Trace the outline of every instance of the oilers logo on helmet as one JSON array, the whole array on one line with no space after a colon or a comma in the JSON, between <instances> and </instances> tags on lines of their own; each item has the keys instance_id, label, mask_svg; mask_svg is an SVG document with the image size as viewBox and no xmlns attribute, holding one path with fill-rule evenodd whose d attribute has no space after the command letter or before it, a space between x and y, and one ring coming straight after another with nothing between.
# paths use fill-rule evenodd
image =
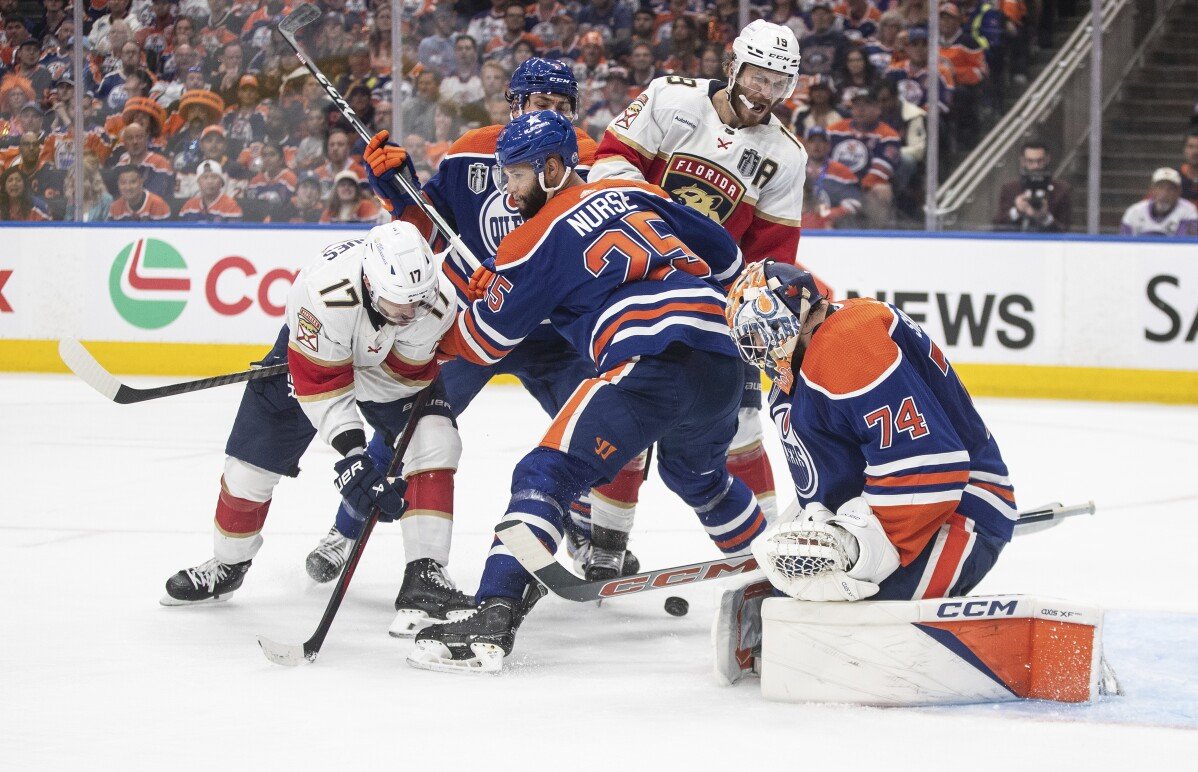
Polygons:
<instances>
[{"instance_id":1,"label":"oilers logo on helmet","mask_svg":"<svg viewBox=\"0 0 1198 772\"><path fill-rule=\"evenodd\" d=\"M791 404L787 401L772 409L772 417L778 430L785 456L790 467L798 496L802 498L810 497L818 488L819 476L813 457L791 425Z\"/></svg>"}]
</instances>

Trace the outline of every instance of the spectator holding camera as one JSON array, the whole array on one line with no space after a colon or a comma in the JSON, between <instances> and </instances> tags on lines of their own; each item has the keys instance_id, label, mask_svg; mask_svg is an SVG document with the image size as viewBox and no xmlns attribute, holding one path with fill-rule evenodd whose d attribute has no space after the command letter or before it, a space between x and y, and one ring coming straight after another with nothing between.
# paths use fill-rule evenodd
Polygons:
<instances>
[{"instance_id":1,"label":"spectator holding camera","mask_svg":"<svg viewBox=\"0 0 1198 772\"><path fill-rule=\"evenodd\" d=\"M1028 141L1023 146L1020 161L1020 179L1006 183L1000 192L998 209L993 223L1001 230L1015 230L1031 232L1060 232L1069 230L1072 218L1071 189L1068 183L1052 178L1049 168L1051 160L1046 145L1037 141Z\"/></svg>"}]
</instances>

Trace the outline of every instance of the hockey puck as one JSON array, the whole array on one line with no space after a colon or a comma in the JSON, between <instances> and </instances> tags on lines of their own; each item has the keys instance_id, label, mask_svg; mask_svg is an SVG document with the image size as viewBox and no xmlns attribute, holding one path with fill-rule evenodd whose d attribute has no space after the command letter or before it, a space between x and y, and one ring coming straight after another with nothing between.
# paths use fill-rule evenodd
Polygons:
<instances>
[{"instance_id":1,"label":"hockey puck","mask_svg":"<svg viewBox=\"0 0 1198 772\"><path fill-rule=\"evenodd\" d=\"M666 599L664 606L666 612L673 616L680 617L684 616L688 613L689 607L689 602L682 597L672 596Z\"/></svg>"}]
</instances>

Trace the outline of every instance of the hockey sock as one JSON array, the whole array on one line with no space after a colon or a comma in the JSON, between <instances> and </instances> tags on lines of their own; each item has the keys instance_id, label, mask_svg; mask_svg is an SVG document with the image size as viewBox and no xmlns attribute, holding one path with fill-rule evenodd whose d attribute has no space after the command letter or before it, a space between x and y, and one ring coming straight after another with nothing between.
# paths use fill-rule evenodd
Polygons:
<instances>
[{"instance_id":1,"label":"hockey sock","mask_svg":"<svg viewBox=\"0 0 1198 772\"><path fill-rule=\"evenodd\" d=\"M712 541L725 554L747 553L751 541L768 527L766 520L752 493L744 483L730 477L725 491L704 505L696 507L695 511Z\"/></svg>"},{"instance_id":2,"label":"hockey sock","mask_svg":"<svg viewBox=\"0 0 1198 772\"><path fill-rule=\"evenodd\" d=\"M777 514L775 485L769 461L762 443L758 441L749 446L729 452L726 466L729 473L744 483L753 492L767 520L773 521Z\"/></svg>"},{"instance_id":3,"label":"hockey sock","mask_svg":"<svg viewBox=\"0 0 1198 772\"><path fill-rule=\"evenodd\" d=\"M564 536L564 523L568 502L574 501L595 479L596 473L582 461L556 450L539 446L523 458L513 472L512 495L503 521L518 521L526 524L551 553L555 554ZM477 597L479 601L492 597L522 598L532 578L496 537L487 558Z\"/></svg>"},{"instance_id":4,"label":"hockey sock","mask_svg":"<svg viewBox=\"0 0 1198 772\"><path fill-rule=\"evenodd\" d=\"M448 564L452 532L454 477L454 470L446 469L421 472L408 477L405 496L409 505L401 520L406 562L429 557L444 567Z\"/></svg>"},{"instance_id":5,"label":"hockey sock","mask_svg":"<svg viewBox=\"0 0 1198 772\"><path fill-rule=\"evenodd\" d=\"M562 526L563 511L558 503L533 489L515 493L503 522L518 521L525 523L552 554L556 552L565 532ZM491 597L522 598L531 577L496 536L487 558L476 599L478 602Z\"/></svg>"},{"instance_id":6,"label":"hockey sock","mask_svg":"<svg viewBox=\"0 0 1198 772\"><path fill-rule=\"evenodd\" d=\"M643 453L633 459L619 471L611 483L593 488L591 498L591 520L594 527L602 527L627 533L632 529L640 488L643 482L646 457Z\"/></svg>"},{"instance_id":7,"label":"hockey sock","mask_svg":"<svg viewBox=\"0 0 1198 772\"><path fill-rule=\"evenodd\" d=\"M229 490L223 476L215 514L214 555L222 562L228 564L239 563L253 558L261 547L263 541L260 533L270 506L270 499L260 502L238 497Z\"/></svg>"}]
</instances>

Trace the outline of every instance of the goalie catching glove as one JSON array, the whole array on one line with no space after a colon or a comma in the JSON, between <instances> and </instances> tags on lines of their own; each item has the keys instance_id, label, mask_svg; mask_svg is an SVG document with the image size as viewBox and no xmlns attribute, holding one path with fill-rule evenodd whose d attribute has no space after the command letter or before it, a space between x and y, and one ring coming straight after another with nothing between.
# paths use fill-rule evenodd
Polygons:
<instances>
[{"instance_id":1,"label":"goalie catching glove","mask_svg":"<svg viewBox=\"0 0 1198 772\"><path fill-rule=\"evenodd\" d=\"M383 130L374 135L366 147L362 157L366 163L368 179L372 189L381 200L386 210L397 217L405 208L416 204L395 179L398 174L404 174L417 191L420 187L413 163L404 149L394 144L388 144L389 131Z\"/></svg>"},{"instance_id":2,"label":"goalie catching glove","mask_svg":"<svg viewBox=\"0 0 1198 772\"><path fill-rule=\"evenodd\" d=\"M752 552L764 574L776 588L792 598L808 601L855 601L875 595L879 590L879 584L899 567L899 555L879 521L863 498L858 497L844 503L834 514L820 502L813 502L795 516L775 523L752 543Z\"/></svg>"},{"instance_id":3,"label":"goalie catching glove","mask_svg":"<svg viewBox=\"0 0 1198 772\"><path fill-rule=\"evenodd\" d=\"M390 483L374 466L368 455L363 451L348 455L333 466L337 474L335 484L344 499L349 506L351 517L364 522L372 507L377 505L380 511L379 521L390 522L399 518L407 508L407 503L403 496L407 486L402 477Z\"/></svg>"}]
</instances>

